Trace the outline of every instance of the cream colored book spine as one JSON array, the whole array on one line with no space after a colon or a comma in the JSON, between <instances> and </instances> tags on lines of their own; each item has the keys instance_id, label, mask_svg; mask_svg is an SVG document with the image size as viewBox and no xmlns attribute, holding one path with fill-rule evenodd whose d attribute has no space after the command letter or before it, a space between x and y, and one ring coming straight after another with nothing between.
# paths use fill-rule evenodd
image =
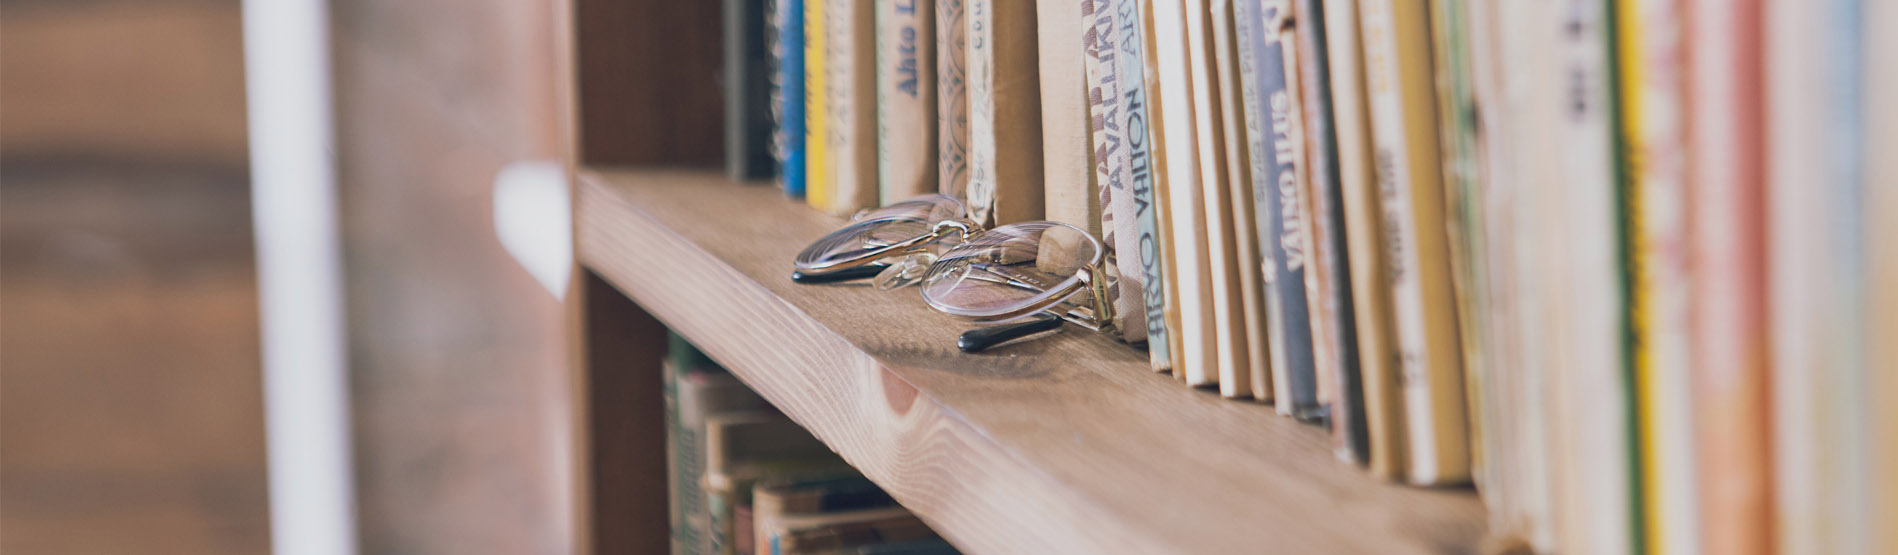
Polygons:
<instances>
[{"instance_id":1,"label":"cream colored book spine","mask_svg":"<svg viewBox=\"0 0 1898 555\"><path fill-rule=\"evenodd\" d=\"M1201 181L1201 204L1207 239L1208 264L1205 268L1211 292L1212 331L1216 350L1215 362L1221 394L1227 397L1252 396L1243 306L1239 288L1240 280L1232 214L1232 201L1228 184L1225 136L1212 21L1211 0L1188 0L1186 11L1189 61L1195 116L1195 136L1199 149L1198 163Z\"/></svg>"},{"instance_id":2,"label":"cream colored book spine","mask_svg":"<svg viewBox=\"0 0 1898 555\"><path fill-rule=\"evenodd\" d=\"M1370 444L1369 470L1376 476L1396 479L1406 464L1400 393L1396 378L1396 354L1390 317L1390 289L1384 264L1383 223L1373 167L1369 107L1365 87L1364 62L1357 0L1326 0L1327 53L1331 66L1334 117L1337 136L1354 306L1354 314Z\"/></svg>"},{"instance_id":3,"label":"cream colored book spine","mask_svg":"<svg viewBox=\"0 0 1898 555\"><path fill-rule=\"evenodd\" d=\"M1148 302L1149 280L1161 279L1156 261L1142 252L1141 208L1151 209L1150 202L1135 202L1140 190L1151 196L1151 175L1144 136L1137 141L1129 132L1144 133L1146 128L1130 129L1134 110L1123 99L1144 89L1139 78L1123 75L1122 68L1139 68L1139 62L1122 63L1121 57L1133 55L1121 52L1113 39L1119 23L1110 2L1091 0L1081 5L1079 14L1043 13L1045 23L1051 18L1071 24L1078 20L1082 29L1059 50L1044 51L1044 65L1050 52L1079 52L1084 62L1085 109L1083 126L1091 137L1092 167L1085 169L1097 189L1088 191L1102 208L1096 216L1105 244L1115 252L1110 264L1118 280L1107 289L1116 308L1115 322L1122 339L1130 343L1148 343L1151 363L1157 368L1167 367L1167 344L1154 345L1154 339L1165 340L1165 333L1151 334L1147 319L1152 307Z\"/></svg>"},{"instance_id":4,"label":"cream colored book spine","mask_svg":"<svg viewBox=\"0 0 1898 555\"><path fill-rule=\"evenodd\" d=\"M1046 219L1066 223L1087 230L1096 238L1106 238L1108 230L1102 228L1102 196L1097 188L1099 177L1094 169L1100 164L1092 159L1099 140L1091 129L1083 34L1096 18L1083 14L1096 0L1036 0L1036 9L1042 128L1044 203Z\"/></svg>"},{"instance_id":5,"label":"cream colored book spine","mask_svg":"<svg viewBox=\"0 0 1898 555\"><path fill-rule=\"evenodd\" d=\"M1866 224L1869 315L1866 338L1869 384L1871 463L1872 473L1870 525L1875 532L1871 553L1898 553L1898 341L1878 339L1898 337L1898 156L1867 155L1864 182L1867 199L1862 217ZM1865 128L1867 153L1898 153L1898 110L1873 108L1898 97L1898 32L1898 2L1866 2L1861 34L1864 38Z\"/></svg>"},{"instance_id":6,"label":"cream colored book spine","mask_svg":"<svg viewBox=\"0 0 1898 555\"><path fill-rule=\"evenodd\" d=\"M878 168L881 204L886 205L924 194L937 192L937 125L935 17L934 0L891 0L875 2L878 12L877 51L878 147Z\"/></svg>"},{"instance_id":7,"label":"cream colored book spine","mask_svg":"<svg viewBox=\"0 0 1898 555\"><path fill-rule=\"evenodd\" d=\"M1232 0L1214 0L1212 10L1215 61L1217 66L1222 130L1226 147L1224 159L1227 170L1227 185L1234 251L1237 260L1239 297L1244 345L1247 355L1245 372L1251 383L1254 399L1269 400L1273 398L1270 380L1270 357L1262 266L1251 262L1262 260L1257 239L1250 156L1251 146L1243 103L1245 73L1241 69L1241 44L1238 31L1237 11Z\"/></svg>"},{"instance_id":8,"label":"cream colored book spine","mask_svg":"<svg viewBox=\"0 0 1898 555\"><path fill-rule=\"evenodd\" d=\"M1857 75L1858 2L1832 0L1821 2L1767 2L1767 59L1769 243L1774 430L1779 553L1869 553L1870 546L1866 411L1863 383L1866 370L1860 347L1864 330L1862 229L1858 227L1860 150ZM1892 31L1878 28L1873 35Z\"/></svg>"},{"instance_id":9,"label":"cream colored book spine","mask_svg":"<svg viewBox=\"0 0 1898 555\"><path fill-rule=\"evenodd\" d=\"M829 193L817 207L833 214L846 215L877 204L878 194L876 158L876 86L873 0L825 0L826 38L827 147L831 178Z\"/></svg>"},{"instance_id":10,"label":"cream colored book spine","mask_svg":"<svg viewBox=\"0 0 1898 555\"><path fill-rule=\"evenodd\" d=\"M1042 219L1044 202L1038 64L1034 0L970 0L967 5L967 78L969 107L969 183L966 191L971 218L979 223L994 225Z\"/></svg>"},{"instance_id":11,"label":"cream colored book spine","mask_svg":"<svg viewBox=\"0 0 1898 555\"><path fill-rule=\"evenodd\" d=\"M1144 45L1143 74L1149 114L1148 131L1151 142L1153 193L1158 223L1157 235L1164 267L1163 291L1166 297L1164 323L1168 333L1169 364L1163 369L1184 380L1184 345L1179 276L1172 220L1170 182L1163 99L1162 78L1155 20L1156 3L1163 3L1169 0L1138 0L1141 30Z\"/></svg>"},{"instance_id":12,"label":"cream colored book spine","mask_svg":"<svg viewBox=\"0 0 1898 555\"><path fill-rule=\"evenodd\" d=\"M1207 235L1208 225L1203 212L1203 192L1198 141L1195 132L1197 121L1187 35L1185 0L1154 0L1153 22L1161 88L1166 92L1157 101L1167 115L1162 123L1166 150L1166 189L1171 237L1179 294L1181 347L1179 372L1188 383L1196 386L1213 384L1217 379L1217 348L1212 307L1215 303L1210 274L1211 261Z\"/></svg>"},{"instance_id":13,"label":"cream colored book spine","mask_svg":"<svg viewBox=\"0 0 1898 555\"><path fill-rule=\"evenodd\" d=\"M1398 0L1366 0L1360 3L1373 143L1384 219L1397 347L1409 448L1406 480L1420 485L1466 482L1470 474L1463 382L1445 230L1440 166L1436 147L1435 100L1426 7L1423 3Z\"/></svg>"}]
</instances>

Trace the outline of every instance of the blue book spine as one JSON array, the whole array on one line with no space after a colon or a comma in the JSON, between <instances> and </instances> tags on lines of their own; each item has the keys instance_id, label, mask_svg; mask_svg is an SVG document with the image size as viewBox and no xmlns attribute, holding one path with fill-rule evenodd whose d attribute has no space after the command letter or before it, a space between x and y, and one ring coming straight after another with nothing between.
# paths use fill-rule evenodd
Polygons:
<instances>
[{"instance_id":1,"label":"blue book spine","mask_svg":"<svg viewBox=\"0 0 1898 555\"><path fill-rule=\"evenodd\" d=\"M1254 71L1251 80L1241 84L1255 111L1255 131L1266 140L1250 142L1254 168L1253 192L1268 300L1267 309L1276 403L1280 413L1306 420L1324 417L1317 399L1315 356L1305 278L1307 223L1304 219L1302 184L1298 171L1301 133L1293 131L1300 119L1297 90L1289 87L1297 67L1289 62L1289 46L1285 41L1290 21L1285 13L1289 0L1245 0L1257 3L1242 10L1255 16L1244 39L1253 52Z\"/></svg>"},{"instance_id":2,"label":"blue book spine","mask_svg":"<svg viewBox=\"0 0 1898 555\"><path fill-rule=\"evenodd\" d=\"M789 197L802 199L805 193L806 113L805 90L805 49L804 0L778 0L774 14L777 31L777 41L773 53L778 62L776 112L780 115L774 139L780 157L782 186Z\"/></svg>"}]
</instances>

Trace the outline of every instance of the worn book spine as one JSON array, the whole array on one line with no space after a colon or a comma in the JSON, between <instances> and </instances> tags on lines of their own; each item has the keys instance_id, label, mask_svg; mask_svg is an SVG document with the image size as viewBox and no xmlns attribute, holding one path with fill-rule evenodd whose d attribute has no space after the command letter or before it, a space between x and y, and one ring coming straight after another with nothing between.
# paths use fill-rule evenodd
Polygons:
<instances>
[{"instance_id":1,"label":"worn book spine","mask_svg":"<svg viewBox=\"0 0 1898 555\"><path fill-rule=\"evenodd\" d=\"M1558 334L1542 330L1560 329L1553 302L1561 292L1563 246L1555 241L1567 230L1549 223L1558 220L1548 216L1561 204L1559 188L1547 185L1562 181L1560 136L1548 130L1559 127L1565 106L1563 72L1556 53L1559 41L1545 24L1559 4L1512 2L1492 1L1498 38L1495 90L1502 91L1496 112L1511 116L1482 118L1486 125L1502 128L1505 134L1487 144L1498 152L1489 159L1502 163L1488 190L1499 253L1508 253L1507 293L1495 298L1512 302L1516 323L1499 327L1499 345L1512 347L1521 379L1510 398L1522 399L1514 420L1519 422L1516 452L1524 457L1524 477L1517 489L1525 512L1524 536L1537 552L1553 552L1561 548L1557 532L1561 517L1557 493L1573 465L1555 451L1566 436L1563 423L1570 413L1562 412L1556 378L1566 361L1556 342Z\"/></svg>"},{"instance_id":2,"label":"worn book spine","mask_svg":"<svg viewBox=\"0 0 1898 555\"><path fill-rule=\"evenodd\" d=\"M1684 120L1684 51L1681 44L1684 27L1678 0L1619 0L1615 4L1620 63L1621 120L1628 185L1623 197L1628 204L1628 256L1633 282L1629 288L1638 425L1641 458L1639 470L1644 479L1645 548L1651 553L1700 553L1696 483L1699 466L1694 461L1693 409L1689 328L1692 292L1687 244L1686 150Z\"/></svg>"},{"instance_id":3,"label":"worn book spine","mask_svg":"<svg viewBox=\"0 0 1898 555\"><path fill-rule=\"evenodd\" d=\"M831 0L804 0L805 76L805 137L806 157L804 195L807 204L821 208L828 207L831 176L828 164L828 115L826 107L828 99L826 76L826 33L825 6Z\"/></svg>"},{"instance_id":4,"label":"worn book spine","mask_svg":"<svg viewBox=\"0 0 1898 555\"><path fill-rule=\"evenodd\" d=\"M778 100L778 147L781 160L781 173L782 186L788 197L801 198L805 195L807 150L805 145L806 137L805 60L804 51L805 45L804 0L778 0L775 7L777 35L774 53L778 60L777 88Z\"/></svg>"},{"instance_id":5,"label":"worn book spine","mask_svg":"<svg viewBox=\"0 0 1898 555\"><path fill-rule=\"evenodd\" d=\"M1683 0L1688 45L1686 122L1688 221L1688 247L1695 269L1691 276L1690 353L1694 403L1693 430L1697 459L1720 464L1702 464L1697 479L1700 547L1708 553L1772 554L1775 534L1769 333L1766 172L1767 160L1764 0Z\"/></svg>"},{"instance_id":6,"label":"worn book spine","mask_svg":"<svg viewBox=\"0 0 1898 555\"><path fill-rule=\"evenodd\" d=\"M1255 213L1272 215L1256 222L1261 249L1266 251L1264 277L1270 291L1267 308L1273 312L1267 321L1273 329L1272 368L1275 403L1280 413L1306 419L1320 417L1304 274L1308 252L1303 212L1302 157L1304 146L1297 103L1295 37L1288 0L1267 0L1259 13L1260 49L1255 52L1258 105L1267 141L1263 144L1264 170L1254 175Z\"/></svg>"},{"instance_id":7,"label":"worn book spine","mask_svg":"<svg viewBox=\"0 0 1898 555\"><path fill-rule=\"evenodd\" d=\"M1186 350L1182 341L1181 296L1179 289L1179 265L1173 245L1173 207L1167 184L1167 142L1165 138L1165 106L1162 102L1164 92L1160 88L1160 50L1154 29L1154 0L1135 0L1139 14L1139 30L1122 28L1122 48L1126 49L1133 32L1139 32L1141 73L1143 77L1146 138L1150 143L1150 171L1152 204L1141 218L1141 234L1152 237L1160 252L1160 288L1164 297L1160 305L1162 326L1167 334L1167 364L1154 366L1154 370L1183 376L1186 365L1181 358ZM1148 318L1156 309L1152 300L1148 300ZM1131 58L1121 63L1132 64Z\"/></svg>"},{"instance_id":8,"label":"worn book spine","mask_svg":"<svg viewBox=\"0 0 1898 555\"><path fill-rule=\"evenodd\" d=\"M1244 104L1244 85L1251 73L1243 67L1250 63L1241 56L1249 58L1250 48L1242 48L1241 26L1246 23L1240 19L1241 8L1253 3L1248 0L1214 0L1213 5L1213 30L1218 78L1219 100L1222 114L1221 125L1226 147L1223 158L1227 172L1228 209L1232 224L1231 238L1235 252L1239 294L1237 300L1242 321L1239 325L1247 354L1244 374L1250 383L1254 399L1271 399L1269 333L1265 322L1266 314L1263 272L1256 232L1255 201L1252 194L1251 147Z\"/></svg>"},{"instance_id":9,"label":"worn book spine","mask_svg":"<svg viewBox=\"0 0 1898 555\"><path fill-rule=\"evenodd\" d=\"M969 110L966 68L968 31L964 0L936 0L935 36L936 40L936 81L938 134L937 147L938 192L958 198L965 197L968 180Z\"/></svg>"},{"instance_id":10,"label":"worn book spine","mask_svg":"<svg viewBox=\"0 0 1898 555\"><path fill-rule=\"evenodd\" d=\"M1092 237L1104 239L1113 232L1102 227L1102 214L1105 186L1096 170L1099 162L1093 160L1099 140L1091 125L1088 62L1084 34L1094 26L1094 0L1036 0L1038 68L1042 125L1044 210L1046 219L1069 224L1088 231ZM1109 241L1103 243L1117 258L1119 249Z\"/></svg>"},{"instance_id":11,"label":"worn book spine","mask_svg":"<svg viewBox=\"0 0 1898 555\"><path fill-rule=\"evenodd\" d=\"M878 149L877 164L880 204L887 205L937 191L937 130L935 4L933 0L894 0L877 2L877 143Z\"/></svg>"},{"instance_id":12,"label":"worn book spine","mask_svg":"<svg viewBox=\"0 0 1898 555\"><path fill-rule=\"evenodd\" d=\"M1610 13L1607 0L1566 0L1542 29L1555 34L1559 66L1568 79L1560 124L1554 130L1562 144L1560 190L1553 194L1559 206L1545 215L1566 231L1557 239L1560 287L1553 313L1565 332L1557 335L1561 364L1556 376L1557 410L1565 413L1564 437L1556 449L1573 469L1556 497L1565 501L1566 552L1630 551L1639 548L1641 519L1634 495L1640 478L1633 465L1637 451L1632 435L1631 390L1625 365L1623 267L1620 257L1617 162L1613 131L1616 120Z\"/></svg>"},{"instance_id":13,"label":"worn book spine","mask_svg":"<svg viewBox=\"0 0 1898 555\"><path fill-rule=\"evenodd\" d=\"M876 132L874 11L873 0L826 0L826 59L827 161L832 177L825 203L816 206L835 215L846 215L877 204Z\"/></svg>"},{"instance_id":14,"label":"worn book spine","mask_svg":"<svg viewBox=\"0 0 1898 555\"><path fill-rule=\"evenodd\" d=\"M1163 95L1165 144L1167 149L1167 205L1179 295L1181 349L1180 364L1176 369L1189 385L1213 385L1218 377L1215 368L1217 353L1212 307L1214 303L1209 272L1210 256L1207 240L1207 225L1200 201L1204 196L1199 169L1199 146L1195 132L1196 119L1190 68L1185 6L1182 0L1155 0L1153 20L1156 51Z\"/></svg>"},{"instance_id":15,"label":"worn book spine","mask_svg":"<svg viewBox=\"0 0 1898 555\"><path fill-rule=\"evenodd\" d=\"M1497 239L1504 226L1495 225L1493 206L1514 201L1507 197L1512 163L1507 128L1488 114L1503 113L1502 59L1498 29L1501 13L1492 0L1462 0L1456 9L1440 9L1434 14L1461 25L1460 40L1468 83L1461 109L1458 102L1440 102L1440 112L1456 115L1464 129L1468 169L1461 189L1446 189L1459 196L1451 202L1461 210L1463 236L1453 241L1452 248L1465 248L1467 268L1458 268L1459 316L1463 316L1464 338L1471 404L1474 460L1476 486L1485 497L1492 534L1534 547L1525 499L1535 487L1523 482L1524 444L1517 440L1528 395L1518 392L1522 375L1530 373L1512 358L1513 345L1503 345L1497 328L1512 324L1507 315L1512 305L1502 269L1511 237ZM1453 51L1439 46L1439 58ZM1453 142L1446 133L1444 143Z\"/></svg>"},{"instance_id":16,"label":"worn book spine","mask_svg":"<svg viewBox=\"0 0 1898 555\"><path fill-rule=\"evenodd\" d=\"M1397 360L1391 319L1389 274L1385 262L1384 230L1374 170L1369 111L1357 0L1327 0L1325 5L1327 58L1331 68L1331 85L1343 212L1348 248L1350 285L1353 295L1353 317L1364 395L1365 425L1369 447L1368 469L1376 476L1396 479L1404 465L1404 429L1396 377Z\"/></svg>"},{"instance_id":17,"label":"worn book spine","mask_svg":"<svg viewBox=\"0 0 1898 555\"><path fill-rule=\"evenodd\" d=\"M1259 209L1266 200L1258 195L1263 190L1257 184L1269 174L1269 155L1266 150L1271 138L1269 123L1270 115L1261 96L1259 76L1264 64L1259 58L1264 49L1263 22L1260 17L1264 0L1236 0L1234 4L1234 48L1238 62L1237 89L1244 142L1245 182L1237 185L1243 190L1239 197L1249 204L1250 225L1255 229L1268 229L1276 215ZM1240 231L1252 239L1247 264L1257 277L1260 331L1265 346L1257 364L1252 365L1255 399L1274 403L1274 380L1279 365L1283 364L1284 347L1277 317L1277 292L1270 277L1272 249L1259 233Z\"/></svg>"},{"instance_id":18,"label":"worn book spine","mask_svg":"<svg viewBox=\"0 0 1898 555\"><path fill-rule=\"evenodd\" d=\"M1034 0L970 0L967 4L967 77L969 108L969 181L966 191L971 218L977 222L993 225L1043 219L1041 120Z\"/></svg>"},{"instance_id":19,"label":"worn book spine","mask_svg":"<svg viewBox=\"0 0 1898 555\"><path fill-rule=\"evenodd\" d=\"M1084 81L1088 112L1085 125L1090 131L1093 166L1087 171L1099 188L1093 193L1103 208L1099 225L1105 244L1114 251L1111 268L1119 278L1108 290L1116 309L1115 322L1123 340L1131 342L1149 342L1146 294L1146 261L1143 257L1138 216L1139 205L1134 190L1133 147L1122 104L1123 91L1129 82L1121 73L1120 55L1112 41L1117 19L1112 4L1105 0L1088 0L1080 4L1079 18L1067 17L1069 21L1079 20L1083 28L1076 41L1061 51L1073 51L1072 44L1079 44L1086 76ZM1162 361L1167 349L1163 343L1151 360ZM1150 260L1158 268L1157 252ZM1044 11L1039 14L1047 20L1050 12ZM1143 178L1147 170L1140 168ZM1050 52L1044 51L1044 61Z\"/></svg>"},{"instance_id":20,"label":"worn book spine","mask_svg":"<svg viewBox=\"0 0 1898 555\"><path fill-rule=\"evenodd\" d=\"M1280 38L1287 45L1284 49L1287 71L1294 72L1287 77L1288 91L1293 100L1294 114L1293 123L1298 143L1298 207L1303 256L1302 285L1305 289L1306 311L1312 338L1314 386L1317 418L1327 420L1336 377L1334 342L1330 316L1324 309L1326 271L1318 233L1321 222L1317 195L1321 192L1319 161L1322 155L1317 151L1320 144L1314 138L1316 122L1313 94L1318 84L1313 81L1312 68L1306 67L1313 57L1306 47L1303 5L1297 0L1288 0L1285 5L1288 12L1286 28Z\"/></svg>"},{"instance_id":21,"label":"worn book spine","mask_svg":"<svg viewBox=\"0 0 1898 555\"><path fill-rule=\"evenodd\" d=\"M1861 172L1861 39L1858 22L1863 7L1858 0L1830 0L1821 2L1767 3L1768 203L1773 396L1776 485L1780 525L1777 550L1787 553L1869 553L1865 410L1863 239Z\"/></svg>"},{"instance_id":22,"label":"worn book spine","mask_svg":"<svg viewBox=\"0 0 1898 555\"><path fill-rule=\"evenodd\" d=\"M1398 363L1408 441L1406 480L1419 484L1459 483L1470 477L1461 365L1444 223L1427 16L1421 3L1381 0L1367 0L1360 3L1376 177L1383 216Z\"/></svg>"},{"instance_id":23,"label":"worn book spine","mask_svg":"<svg viewBox=\"0 0 1898 555\"><path fill-rule=\"evenodd\" d=\"M1867 394L1873 401L1870 406L1871 482L1872 553L1898 553L1898 404L1891 401L1898 398L1898 342L1874 339L1867 342L1868 382ZM1898 337L1898 219L1891 216L1898 213L1898 156L1867 155L1863 184L1867 198L1861 216L1865 221L1869 320L1866 327L1868 339ZM1865 153L1898 153L1898 110L1889 110L1882 99L1898 98L1898 35L1888 31L1898 25L1898 2L1867 2L1860 32L1864 38L1862 68L1865 87L1862 99L1866 116Z\"/></svg>"},{"instance_id":24,"label":"worn book spine","mask_svg":"<svg viewBox=\"0 0 1898 555\"><path fill-rule=\"evenodd\" d=\"M1239 288L1240 279L1231 210L1232 203L1228 181L1225 137L1210 0L1189 0L1186 11L1189 58L1195 116L1195 136L1199 149L1198 162L1202 188L1201 213L1206 225L1209 285L1211 290L1213 323L1210 329L1215 347L1214 361L1220 393L1225 397L1252 396L1242 299Z\"/></svg>"},{"instance_id":25,"label":"worn book spine","mask_svg":"<svg viewBox=\"0 0 1898 555\"><path fill-rule=\"evenodd\" d=\"M1306 131L1311 178L1309 190L1311 217L1312 266L1318 291L1312 311L1325 326L1325 342L1317 346L1321 357L1330 361L1329 378L1321 384L1329 387L1327 415L1332 431L1334 451L1343 460L1362 464L1368 455L1349 268L1338 147L1323 0L1299 0L1297 24L1304 90Z\"/></svg>"},{"instance_id":26,"label":"worn book spine","mask_svg":"<svg viewBox=\"0 0 1898 555\"><path fill-rule=\"evenodd\" d=\"M725 97L725 155L728 174L735 180L755 179L769 177L776 168L771 149L772 127L770 87L771 73L771 46L766 31L767 10L765 0L723 0L724 49L722 56Z\"/></svg>"}]
</instances>

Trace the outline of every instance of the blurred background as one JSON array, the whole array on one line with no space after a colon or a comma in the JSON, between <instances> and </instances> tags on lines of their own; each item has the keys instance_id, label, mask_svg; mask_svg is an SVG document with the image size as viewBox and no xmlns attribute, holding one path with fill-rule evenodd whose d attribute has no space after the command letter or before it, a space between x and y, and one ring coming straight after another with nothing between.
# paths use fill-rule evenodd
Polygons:
<instances>
[{"instance_id":1,"label":"blurred background","mask_svg":"<svg viewBox=\"0 0 1898 555\"><path fill-rule=\"evenodd\" d=\"M248 148L243 1L236 0L0 0L0 553L260 553L271 549L260 310ZM552 4L499 0L328 1L338 215L343 265L297 270L341 272L353 493L362 552L567 553L565 354L560 300L513 261L495 238L492 193L495 174L515 162L559 161Z\"/></svg>"}]
</instances>

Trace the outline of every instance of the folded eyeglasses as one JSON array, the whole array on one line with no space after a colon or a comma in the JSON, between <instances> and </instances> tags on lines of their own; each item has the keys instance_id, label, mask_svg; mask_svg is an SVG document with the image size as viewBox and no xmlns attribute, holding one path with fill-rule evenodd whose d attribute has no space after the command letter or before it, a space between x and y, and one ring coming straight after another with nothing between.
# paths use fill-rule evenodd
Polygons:
<instances>
[{"instance_id":1,"label":"folded eyeglasses","mask_svg":"<svg viewBox=\"0 0 1898 555\"><path fill-rule=\"evenodd\" d=\"M858 214L852 223L817 240L798 255L792 279L801 283L826 283L874 278L876 287L889 290L919 283L923 299L930 308L987 325L961 334L957 346L967 352L978 352L999 344L1061 327L1063 320L1096 331L1112 327L1112 307L1106 292L1109 277L1103 267L1105 252L1100 242L1082 229L1060 222L1036 221L1008 224L986 230L968 217L964 204L953 197L934 193Z\"/></svg>"}]
</instances>

